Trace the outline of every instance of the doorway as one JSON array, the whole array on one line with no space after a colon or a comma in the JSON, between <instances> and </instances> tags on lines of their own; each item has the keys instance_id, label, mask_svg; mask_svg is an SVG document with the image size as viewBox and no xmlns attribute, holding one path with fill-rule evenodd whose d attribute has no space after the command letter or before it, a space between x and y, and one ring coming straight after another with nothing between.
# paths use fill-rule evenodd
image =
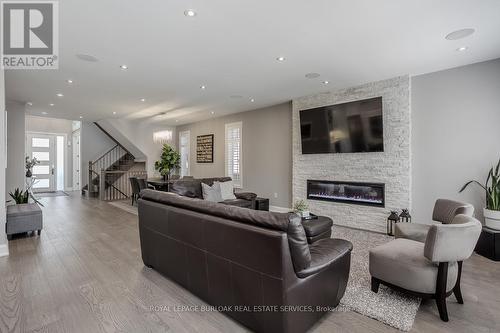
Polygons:
<instances>
[{"instance_id":1,"label":"doorway","mask_svg":"<svg viewBox=\"0 0 500 333\"><path fill-rule=\"evenodd\" d=\"M65 170L65 164L66 160L65 151L66 136L63 134L50 134L46 133L26 132L26 153L28 158L36 158L39 163L32 168L32 176L35 180L33 187L33 192L42 192L65 191L65 181L66 177Z\"/></svg>"},{"instance_id":2,"label":"doorway","mask_svg":"<svg viewBox=\"0 0 500 333\"><path fill-rule=\"evenodd\" d=\"M81 165L80 158L81 151L80 150L80 130L78 129L72 133L73 159L73 185L72 187L74 191L78 191L82 188L80 186L81 182L81 178L80 169Z\"/></svg>"}]
</instances>

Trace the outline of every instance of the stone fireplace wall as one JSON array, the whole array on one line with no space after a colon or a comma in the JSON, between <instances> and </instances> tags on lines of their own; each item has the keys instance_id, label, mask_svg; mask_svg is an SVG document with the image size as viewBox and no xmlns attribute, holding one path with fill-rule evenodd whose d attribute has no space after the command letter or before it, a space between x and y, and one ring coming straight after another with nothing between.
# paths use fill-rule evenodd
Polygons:
<instances>
[{"instance_id":1,"label":"stone fireplace wall","mask_svg":"<svg viewBox=\"0 0 500 333\"><path fill-rule=\"evenodd\" d=\"M410 149L411 127L410 98L410 81L407 75L386 80L374 82L355 87L303 97L293 100L292 156L293 160L292 175L292 183L293 201L307 198L307 179L323 180L385 183L385 208L355 205L342 203L307 200L312 213L331 217L336 224L357 228L382 232L386 231L386 220L391 209L411 208L411 168ZM310 154L301 155L301 147L299 110L365 99L382 95L383 103L384 143L384 152L364 153Z\"/></svg>"}]
</instances>

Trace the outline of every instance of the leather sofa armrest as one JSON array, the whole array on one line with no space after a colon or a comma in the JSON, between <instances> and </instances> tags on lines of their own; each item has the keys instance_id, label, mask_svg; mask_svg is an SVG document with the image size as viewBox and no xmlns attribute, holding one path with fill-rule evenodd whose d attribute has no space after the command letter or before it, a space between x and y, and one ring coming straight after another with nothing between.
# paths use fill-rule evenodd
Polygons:
<instances>
[{"instance_id":1,"label":"leather sofa armrest","mask_svg":"<svg viewBox=\"0 0 500 333\"><path fill-rule=\"evenodd\" d=\"M235 195L237 199L241 199L251 201L256 199L257 195L257 194L250 192L234 192L234 196Z\"/></svg>"},{"instance_id":2,"label":"leather sofa armrest","mask_svg":"<svg viewBox=\"0 0 500 333\"><path fill-rule=\"evenodd\" d=\"M322 239L310 245L311 263L308 267L296 273L298 277L303 278L319 272L325 269L330 265L351 252L353 247L352 243L346 240L340 239L333 239L329 238L327 239Z\"/></svg>"}]
</instances>

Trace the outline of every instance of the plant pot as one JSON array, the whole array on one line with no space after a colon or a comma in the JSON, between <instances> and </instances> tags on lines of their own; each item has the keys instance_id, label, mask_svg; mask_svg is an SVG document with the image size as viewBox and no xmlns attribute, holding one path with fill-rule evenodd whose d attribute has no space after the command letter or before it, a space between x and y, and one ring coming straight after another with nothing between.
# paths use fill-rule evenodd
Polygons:
<instances>
[{"instance_id":1,"label":"plant pot","mask_svg":"<svg viewBox=\"0 0 500 333\"><path fill-rule=\"evenodd\" d=\"M490 210L485 208L483 209L483 213L485 220L485 226L492 229L499 230L500 230L500 211L492 210Z\"/></svg>"},{"instance_id":2,"label":"plant pot","mask_svg":"<svg viewBox=\"0 0 500 333\"><path fill-rule=\"evenodd\" d=\"M298 213L302 216L300 217L307 218L310 216L310 211L302 211Z\"/></svg>"}]
</instances>

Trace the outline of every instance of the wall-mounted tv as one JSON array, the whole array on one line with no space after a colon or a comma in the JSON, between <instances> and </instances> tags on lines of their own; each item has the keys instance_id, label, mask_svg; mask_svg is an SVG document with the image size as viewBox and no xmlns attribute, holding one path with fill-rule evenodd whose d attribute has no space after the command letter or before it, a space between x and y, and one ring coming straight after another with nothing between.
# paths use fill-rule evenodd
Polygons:
<instances>
[{"instance_id":1,"label":"wall-mounted tv","mask_svg":"<svg viewBox=\"0 0 500 333\"><path fill-rule=\"evenodd\" d=\"M381 152L384 150L383 134L383 122L382 97L378 97L368 99L339 104L300 111L300 124L302 148L302 154L336 153Z\"/></svg>"}]
</instances>

